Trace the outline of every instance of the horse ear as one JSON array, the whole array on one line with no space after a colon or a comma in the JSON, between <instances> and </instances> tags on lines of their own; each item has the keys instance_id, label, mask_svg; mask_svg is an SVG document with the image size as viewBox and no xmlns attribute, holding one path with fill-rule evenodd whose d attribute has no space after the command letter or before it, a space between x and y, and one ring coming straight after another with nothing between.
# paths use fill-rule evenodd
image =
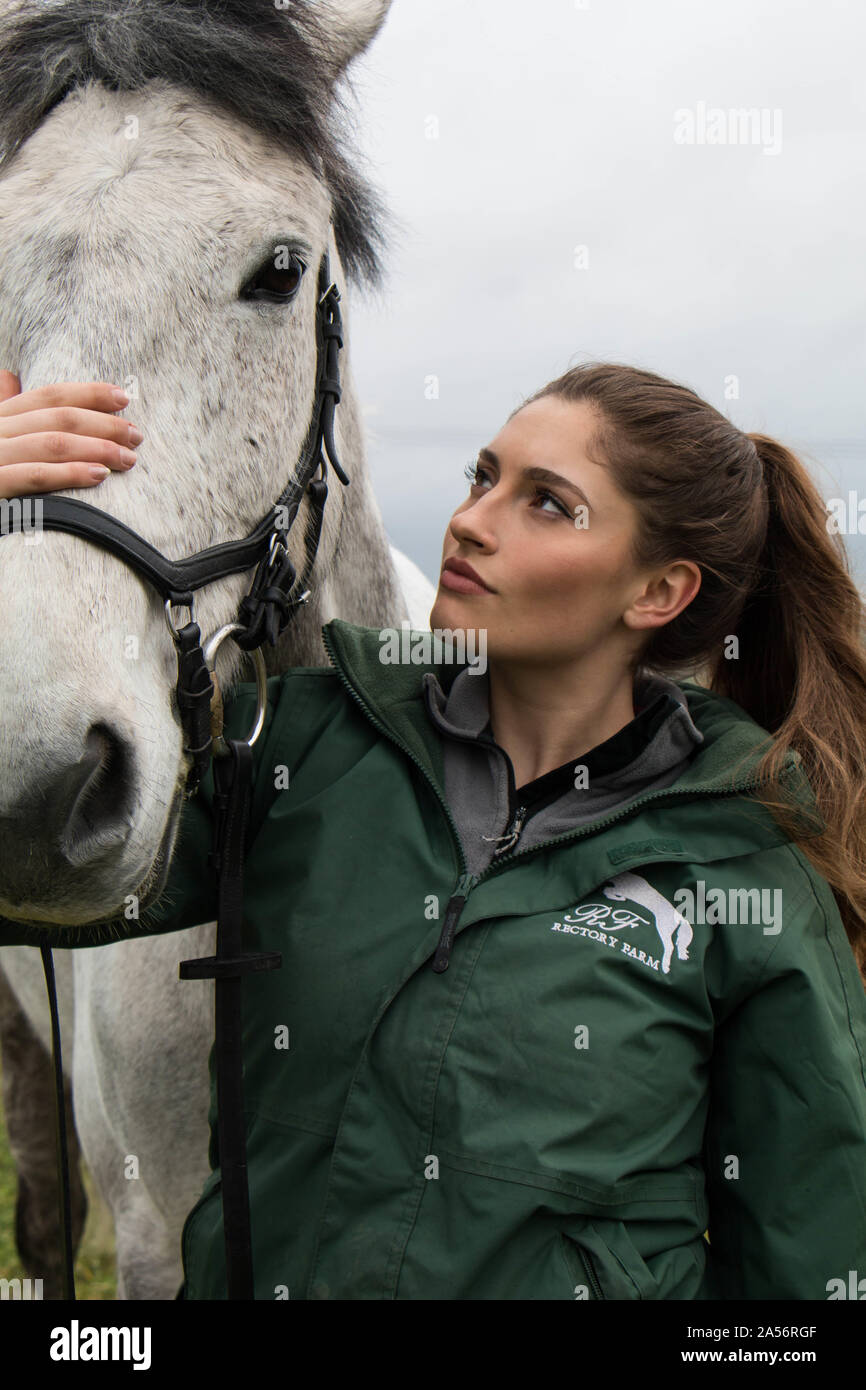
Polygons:
<instances>
[{"instance_id":1,"label":"horse ear","mask_svg":"<svg viewBox=\"0 0 866 1390\"><path fill-rule=\"evenodd\" d=\"M335 78L339 76L353 59L365 51L382 26L393 0L319 0L315 7L315 14L327 41L327 55L333 66Z\"/></svg>"}]
</instances>

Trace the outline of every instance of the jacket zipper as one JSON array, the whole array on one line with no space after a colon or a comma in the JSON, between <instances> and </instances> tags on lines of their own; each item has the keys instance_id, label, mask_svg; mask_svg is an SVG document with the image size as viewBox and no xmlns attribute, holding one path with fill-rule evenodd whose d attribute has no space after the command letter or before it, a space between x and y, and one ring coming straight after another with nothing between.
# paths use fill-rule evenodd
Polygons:
<instances>
[{"instance_id":1,"label":"jacket zipper","mask_svg":"<svg viewBox=\"0 0 866 1390\"><path fill-rule=\"evenodd\" d=\"M512 820L502 839L510 842L499 845L493 852L493 857L496 858L508 851L517 843L525 821L528 807L518 806L515 810Z\"/></svg>"},{"instance_id":2,"label":"jacket zipper","mask_svg":"<svg viewBox=\"0 0 866 1390\"><path fill-rule=\"evenodd\" d=\"M433 960L432 969L437 973L441 973L448 968L456 924L464 906L469 893L477 880L476 876L466 872L459 880L456 888L447 905L442 930Z\"/></svg>"},{"instance_id":3,"label":"jacket zipper","mask_svg":"<svg viewBox=\"0 0 866 1390\"><path fill-rule=\"evenodd\" d=\"M590 1252L586 1249L580 1246L580 1252L586 1271L589 1284L595 1298L599 1300L604 1300L605 1296L598 1280Z\"/></svg>"},{"instance_id":4,"label":"jacket zipper","mask_svg":"<svg viewBox=\"0 0 866 1390\"><path fill-rule=\"evenodd\" d=\"M508 852L493 861L479 874L469 874L458 829L447 803L429 774L415 754L390 730L377 717L346 676L336 659L327 631L322 629L323 643L342 683L363 710L370 721L418 767L443 809L451 829L461 869L461 876L446 906L445 918L431 968L437 973L443 973L448 967L457 924L470 892L487 876L493 876L503 865L519 857L527 857L553 844L565 843L584 836L590 830L593 834L630 815L642 805L652 800L671 799L677 796L711 795L721 797L733 796L761 785L760 780L754 777L725 789L713 787L700 787L677 793L676 788L666 788L639 798L625 808L601 821L589 824L563 836L553 837L525 850Z\"/></svg>"}]
</instances>

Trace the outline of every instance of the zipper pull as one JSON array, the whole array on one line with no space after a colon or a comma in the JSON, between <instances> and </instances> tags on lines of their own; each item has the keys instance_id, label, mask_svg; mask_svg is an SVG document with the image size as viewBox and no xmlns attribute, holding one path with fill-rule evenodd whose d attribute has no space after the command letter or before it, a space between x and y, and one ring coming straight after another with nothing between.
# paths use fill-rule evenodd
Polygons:
<instances>
[{"instance_id":1,"label":"zipper pull","mask_svg":"<svg viewBox=\"0 0 866 1390\"><path fill-rule=\"evenodd\" d=\"M493 854L494 858L508 851L517 843L527 815L527 808L523 806L518 806L510 825L503 836L495 837L481 836L488 841L502 841Z\"/></svg>"},{"instance_id":2,"label":"zipper pull","mask_svg":"<svg viewBox=\"0 0 866 1390\"><path fill-rule=\"evenodd\" d=\"M465 874L459 880L454 893L448 901L441 933L434 957L432 967L435 973L443 973L448 967L457 922L469 893L477 881L477 877L472 874Z\"/></svg>"}]
</instances>

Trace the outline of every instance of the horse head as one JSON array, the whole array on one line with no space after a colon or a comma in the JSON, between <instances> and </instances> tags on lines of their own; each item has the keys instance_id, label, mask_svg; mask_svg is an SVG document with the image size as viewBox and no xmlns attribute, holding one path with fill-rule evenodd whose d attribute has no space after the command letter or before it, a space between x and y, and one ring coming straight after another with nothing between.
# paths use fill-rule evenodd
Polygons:
<instances>
[{"instance_id":1,"label":"horse head","mask_svg":"<svg viewBox=\"0 0 866 1390\"><path fill-rule=\"evenodd\" d=\"M347 154L341 77L383 23L391 0L225 0L211 5L184 0L23 0L4 15L0 28L0 359L28 388L69 380L114 380L132 396L130 414L145 436L132 472L111 474L97 489L68 491L123 522L172 560L248 536L292 478L310 423L317 382L317 271L327 251L331 277L345 299L346 281L378 283L385 212ZM123 559L79 536L39 529L0 538L0 915L19 921L78 924L118 917L131 894L145 907L163 886L173 851L189 764L175 701L176 656L159 596ZM269 671L325 662L319 629L337 610L349 620L393 622L401 592L364 466L359 411L344 353L336 445L352 487L331 485L310 601L267 657ZM205 636L234 621L251 575L225 576L196 593L196 620ZM240 677L243 654L224 642L217 673L224 690ZM303 568L304 506L287 544L296 570Z\"/></svg>"}]
</instances>

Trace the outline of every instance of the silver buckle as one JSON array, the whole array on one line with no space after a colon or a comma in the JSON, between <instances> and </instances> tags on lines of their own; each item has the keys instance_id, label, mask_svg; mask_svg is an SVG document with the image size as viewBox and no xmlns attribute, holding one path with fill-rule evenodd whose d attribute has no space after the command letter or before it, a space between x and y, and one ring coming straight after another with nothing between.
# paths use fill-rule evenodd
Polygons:
<instances>
[{"instance_id":1,"label":"silver buckle","mask_svg":"<svg viewBox=\"0 0 866 1390\"><path fill-rule=\"evenodd\" d=\"M167 599L164 605L164 609L166 624L176 645L179 637L179 632L172 619L172 610L173 604L171 599ZM176 605L179 608L187 608L189 613L189 622L194 621L193 610L193 603Z\"/></svg>"}]
</instances>

